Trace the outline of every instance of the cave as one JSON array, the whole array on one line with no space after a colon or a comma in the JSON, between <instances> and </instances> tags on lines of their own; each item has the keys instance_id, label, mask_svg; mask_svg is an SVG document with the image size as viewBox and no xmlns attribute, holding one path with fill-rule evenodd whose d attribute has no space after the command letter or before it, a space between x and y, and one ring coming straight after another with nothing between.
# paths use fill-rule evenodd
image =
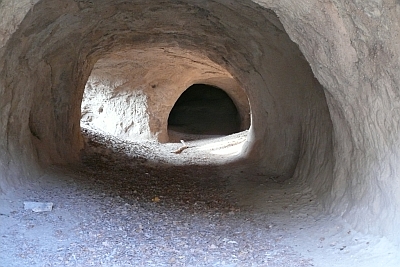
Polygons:
<instances>
[{"instance_id":1,"label":"cave","mask_svg":"<svg viewBox=\"0 0 400 267\"><path fill-rule=\"evenodd\" d=\"M0 256L4 263L42 266L33 257L29 263L22 256L14 262L8 255L13 244L25 244L22 240L11 242L9 229L22 233L40 228L32 226L36 219L59 225L63 217L41 216L25 221L22 203L28 198L40 201L52 201L31 193L49 186L60 196L69 196L68 190L90 187L94 193L66 199L73 202L79 199L95 204L112 199L130 199L125 208L134 204L136 188L128 186L128 180L114 180L118 184L126 183L130 190L113 196L114 186L94 177L90 172L101 174L105 159L113 160L104 179L120 176L149 178L143 190L163 187L172 199L180 195L172 193L175 179L205 188L204 194L186 189L201 200L186 208L184 198L181 207L195 213L197 205L215 205L220 200L216 192L214 202L202 198L225 187L213 180L196 181L190 170L223 176L236 186L234 191L252 196L246 203L267 216L256 223L259 230L250 239L263 238L258 234L268 228L274 240L282 240L282 235L273 233L277 225L300 240L286 239L290 252L306 245L311 248L310 238L315 238L316 248L301 251L318 266L324 266L322 256L331 257L329 266L379 266L398 266L400 185L399 96L399 3L395 1L278 1L272 0L214 1L74 0L2 0L0 4L0 213L3 240L9 244ZM229 160L220 155L195 154L191 143L180 150L170 139L169 130L181 120L190 119L184 112L176 117L174 107L194 109L193 103L179 99L192 87L198 85L222 89L235 106L237 115L223 118L231 129L216 134L229 135L245 131L239 150ZM145 162L154 169L124 167L112 148L103 149L99 131L107 135L129 153L154 152L147 144L176 149L179 153L165 154L181 163L167 164L168 158L156 162L145 154L133 157L135 161ZM239 259L256 252L236 253L230 261L218 261L218 248L240 245L230 236L207 246L215 259L201 264L246 264ZM90 224L82 216L89 214L104 222L85 206L75 209L68 224L73 231ZM184 257L176 251L186 248L180 242L169 258L170 264L196 264L189 260L191 254L204 253L188 246ZM277 264L286 257L269 247L258 264L275 260L276 266L313 266L306 260L291 265ZM227 218L239 210L248 216L254 214L245 208L223 212L210 208L210 226L216 217ZM326 232L343 230L330 238L315 228L293 226L307 217ZM118 245L113 250L112 239L103 239L100 246L111 253L103 260L111 264ZM147 207L151 210L163 203L164 198L152 195ZM55 230L51 238L59 241L68 239L64 228ZM115 229L127 213L116 214L108 229ZM88 180L79 178L81 164L89 164ZM100 230L96 233L80 231L94 240L107 236ZM98 252L72 242L74 248L88 254ZM274 225L271 218L279 219L283 213L290 218ZM92 124L94 133L81 130L85 123ZM139 139L149 141L143 146L129 145ZM143 233L147 227L142 223L134 232ZM138 260L144 266L157 266L157 263ZM148 241L157 239L147 233L140 237ZM170 172L171 179L153 180ZM313 213L302 211L311 205L316 205ZM68 264L74 264L75 255L69 254ZM36 249L29 245L19 255ZM94 257L84 263L100 262ZM98 158L88 160L90 152ZM66 251L61 245L55 253ZM184 160L190 153L194 153L192 159ZM211 157L213 165L204 164ZM151 256L156 256L155 251L146 251ZM59 258L49 258L49 265ZM176 219L170 225L181 225ZM205 134L215 134L209 128ZM188 222L182 228L190 229ZM198 232L204 238L210 235Z\"/></svg>"},{"instance_id":2,"label":"cave","mask_svg":"<svg viewBox=\"0 0 400 267\"><path fill-rule=\"evenodd\" d=\"M127 47L101 56L94 65L84 88L81 106L81 126L82 126L115 136L124 140L154 140L163 143L173 141L180 135L173 131L171 137L168 131L168 123L170 114L175 104L193 85L205 83L211 88L223 88L229 105L237 114L232 114L237 122L232 121L231 132L248 129L250 124L250 106L247 94L236 79L223 67L201 54L181 47Z\"/></svg>"},{"instance_id":3,"label":"cave","mask_svg":"<svg viewBox=\"0 0 400 267\"><path fill-rule=\"evenodd\" d=\"M240 117L237 109L231 98L221 89L202 84L196 84L191 86L182 94L174 105L168 117L168 129L191 134L204 135L229 135L240 131Z\"/></svg>"}]
</instances>

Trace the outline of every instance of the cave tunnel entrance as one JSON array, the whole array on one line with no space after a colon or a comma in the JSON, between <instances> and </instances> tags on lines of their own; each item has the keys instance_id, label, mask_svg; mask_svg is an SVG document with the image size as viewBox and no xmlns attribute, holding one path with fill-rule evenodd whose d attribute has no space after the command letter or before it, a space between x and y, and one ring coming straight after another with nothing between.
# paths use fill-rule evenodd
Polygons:
<instances>
[{"instance_id":1,"label":"cave tunnel entrance","mask_svg":"<svg viewBox=\"0 0 400 267\"><path fill-rule=\"evenodd\" d=\"M217 87L205 84L194 84L187 89L178 99L170 112L168 120L168 130L171 131L171 130L183 133L205 135L229 135L240 131L240 119L238 111L233 101L225 91Z\"/></svg>"},{"instance_id":2,"label":"cave tunnel entrance","mask_svg":"<svg viewBox=\"0 0 400 267\"><path fill-rule=\"evenodd\" d=\"M124 140L156 140L161 143L174 142L174 138L178 136L178 142L183 135L192 139L202 139L204 135L228 135L239 131L248 129L250 125L250 105L247 93L236 78L223 67L217 64L207 57L194 51L175 47L155 47L131 47L115 51L100 58L95 64L86 83L81 106L81 126L96 129L102 132L113 135ZM171 116L169 128L168 121L173 105L177 104ZM165 70L171 64L175 67ZM182 99L178 98L183 94Z\"/></svg>"}]
</instances>

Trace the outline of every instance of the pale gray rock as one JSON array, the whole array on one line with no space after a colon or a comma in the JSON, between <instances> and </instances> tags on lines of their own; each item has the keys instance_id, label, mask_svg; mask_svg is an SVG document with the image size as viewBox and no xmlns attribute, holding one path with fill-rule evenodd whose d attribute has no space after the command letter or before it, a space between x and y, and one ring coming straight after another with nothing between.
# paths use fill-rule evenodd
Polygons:
<instances>
[{"instance_id":1,"label":"pale gray rock","mask_svg":"<svg viewBox=\"0 0 400 267\"><path fill-rule=\"evenodd\" d=\"M34 212L41 212L52 211L53 207L53 203L51 202L30 202L26 201L25 203L24 201L24 209L27 210L31 210Z\"/></svg>"},{"instance_id":2,"label":"pale gray rock","mask_svg":"<svg viewBox=\"0 0 400 267\"><path fill-rule=\"evenodd\" d=\"M250 123L249 136L242 152L244 167L256 173L298 180L311 188L326 212L342 216L358 230L384 235L400 243L400 212L400 139L400 59L400 7L398 1L320 0L298 1L281 0L207 1L146 1L142 0L120 1L103 0L91 1L58 0L24 1L2 0L0 6L0 190L3 194L40 176L44 166L78 161L84 145L80 129L80 119L90 120L91 112L117 115L118 119L110 122L101 116L94 118L96 123L108 125L107 131L117 135L136 135L165 142L169 139L166 129L168 114L179 95L192 83L208 83L226 90L238 107L243 124ZM85 90L94 81L107 92L100 99L109 105L89 110L82 101ZM123 106L131 108L146 98L146 105L124 114ZM134 118L147 123L136 126ZM81 103L88 112L82 114ZM127 103L115 107L120 100Z\"/></svg>"}]
</instances>

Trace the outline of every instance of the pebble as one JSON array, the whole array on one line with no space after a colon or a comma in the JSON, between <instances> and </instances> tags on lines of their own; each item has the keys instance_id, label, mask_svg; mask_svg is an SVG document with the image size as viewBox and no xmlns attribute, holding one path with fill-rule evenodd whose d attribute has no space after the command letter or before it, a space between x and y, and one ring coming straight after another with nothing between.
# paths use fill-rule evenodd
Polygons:
<instances>
[{"instance_id":1,"label":"pebble","mask_svg":"<svg viewBox=\"0 0 400 267\"><path fill-rule=\"evenodd\" d=\"M52 211L53 207L53 203L51 202L43 203L45 202L30 202L26 201L25 203L24 201L24 209L27 210L31 210L34 212L41 212Z\"/></svg>"}]
</instances>

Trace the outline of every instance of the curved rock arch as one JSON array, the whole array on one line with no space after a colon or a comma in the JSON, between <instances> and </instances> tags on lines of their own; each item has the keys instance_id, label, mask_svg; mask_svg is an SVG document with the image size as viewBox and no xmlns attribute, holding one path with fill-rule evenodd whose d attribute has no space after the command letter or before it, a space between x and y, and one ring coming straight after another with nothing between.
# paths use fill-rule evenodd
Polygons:
<instances>
[{"instance_id":1,"label":"curved rock arch","mask_svg":"<svg viewBox=\"0 0 400 267\"><path fill-rule=\"evenodd\" d=\"M223 88L233 100L239 111L242 129L248 128L250 123L250 108L247 95L232 75L225 69L201 54L180 48L156 47L148 47L141 49L126 49L108 54L97 61L92 71L85 89L87 99L83 99L84 105L83 109L84 120L87 124L124 139L153 139L163 142L168 142L167 122L169 113L179 96L191 85L195 83L206 83ZM102 110L101 114L96 114L98 109ZM117 118L112 121L106 117Z\"/></svg>"},{"instance_id":2,"label":"curved rock arch","mask_svg":"<svg viewBox=\"0 0 400 267\"><path fill-rule=\"evenodd\" d=\"M52 163L64 163L78 159L82 141L79 133L80 105L85 84L96 61L108 54L134 46L137 50L154 45L200 52L216 64L226 69L247 93L252 110L252 124L245 154L249 168L259 169L264 173L296 178L310 186L328 210L344 216L357 227L376 233L398 236L397 225L400 219L396 209L400 202L399 155L399 102L398 98L399 76L398 23L399 3L344 1L301 1L297 2L266 0L233 2L213 1L95 1L56 1L42 0L31 6L29 0L15 5L10 1L2 1L2 10L19 16L4 16L3 35L0 46L0 107L1 111L0 156L1 187L3 191L11 185L23 182L42 169L38 165Z\"/></svg>"}]
</instances>

